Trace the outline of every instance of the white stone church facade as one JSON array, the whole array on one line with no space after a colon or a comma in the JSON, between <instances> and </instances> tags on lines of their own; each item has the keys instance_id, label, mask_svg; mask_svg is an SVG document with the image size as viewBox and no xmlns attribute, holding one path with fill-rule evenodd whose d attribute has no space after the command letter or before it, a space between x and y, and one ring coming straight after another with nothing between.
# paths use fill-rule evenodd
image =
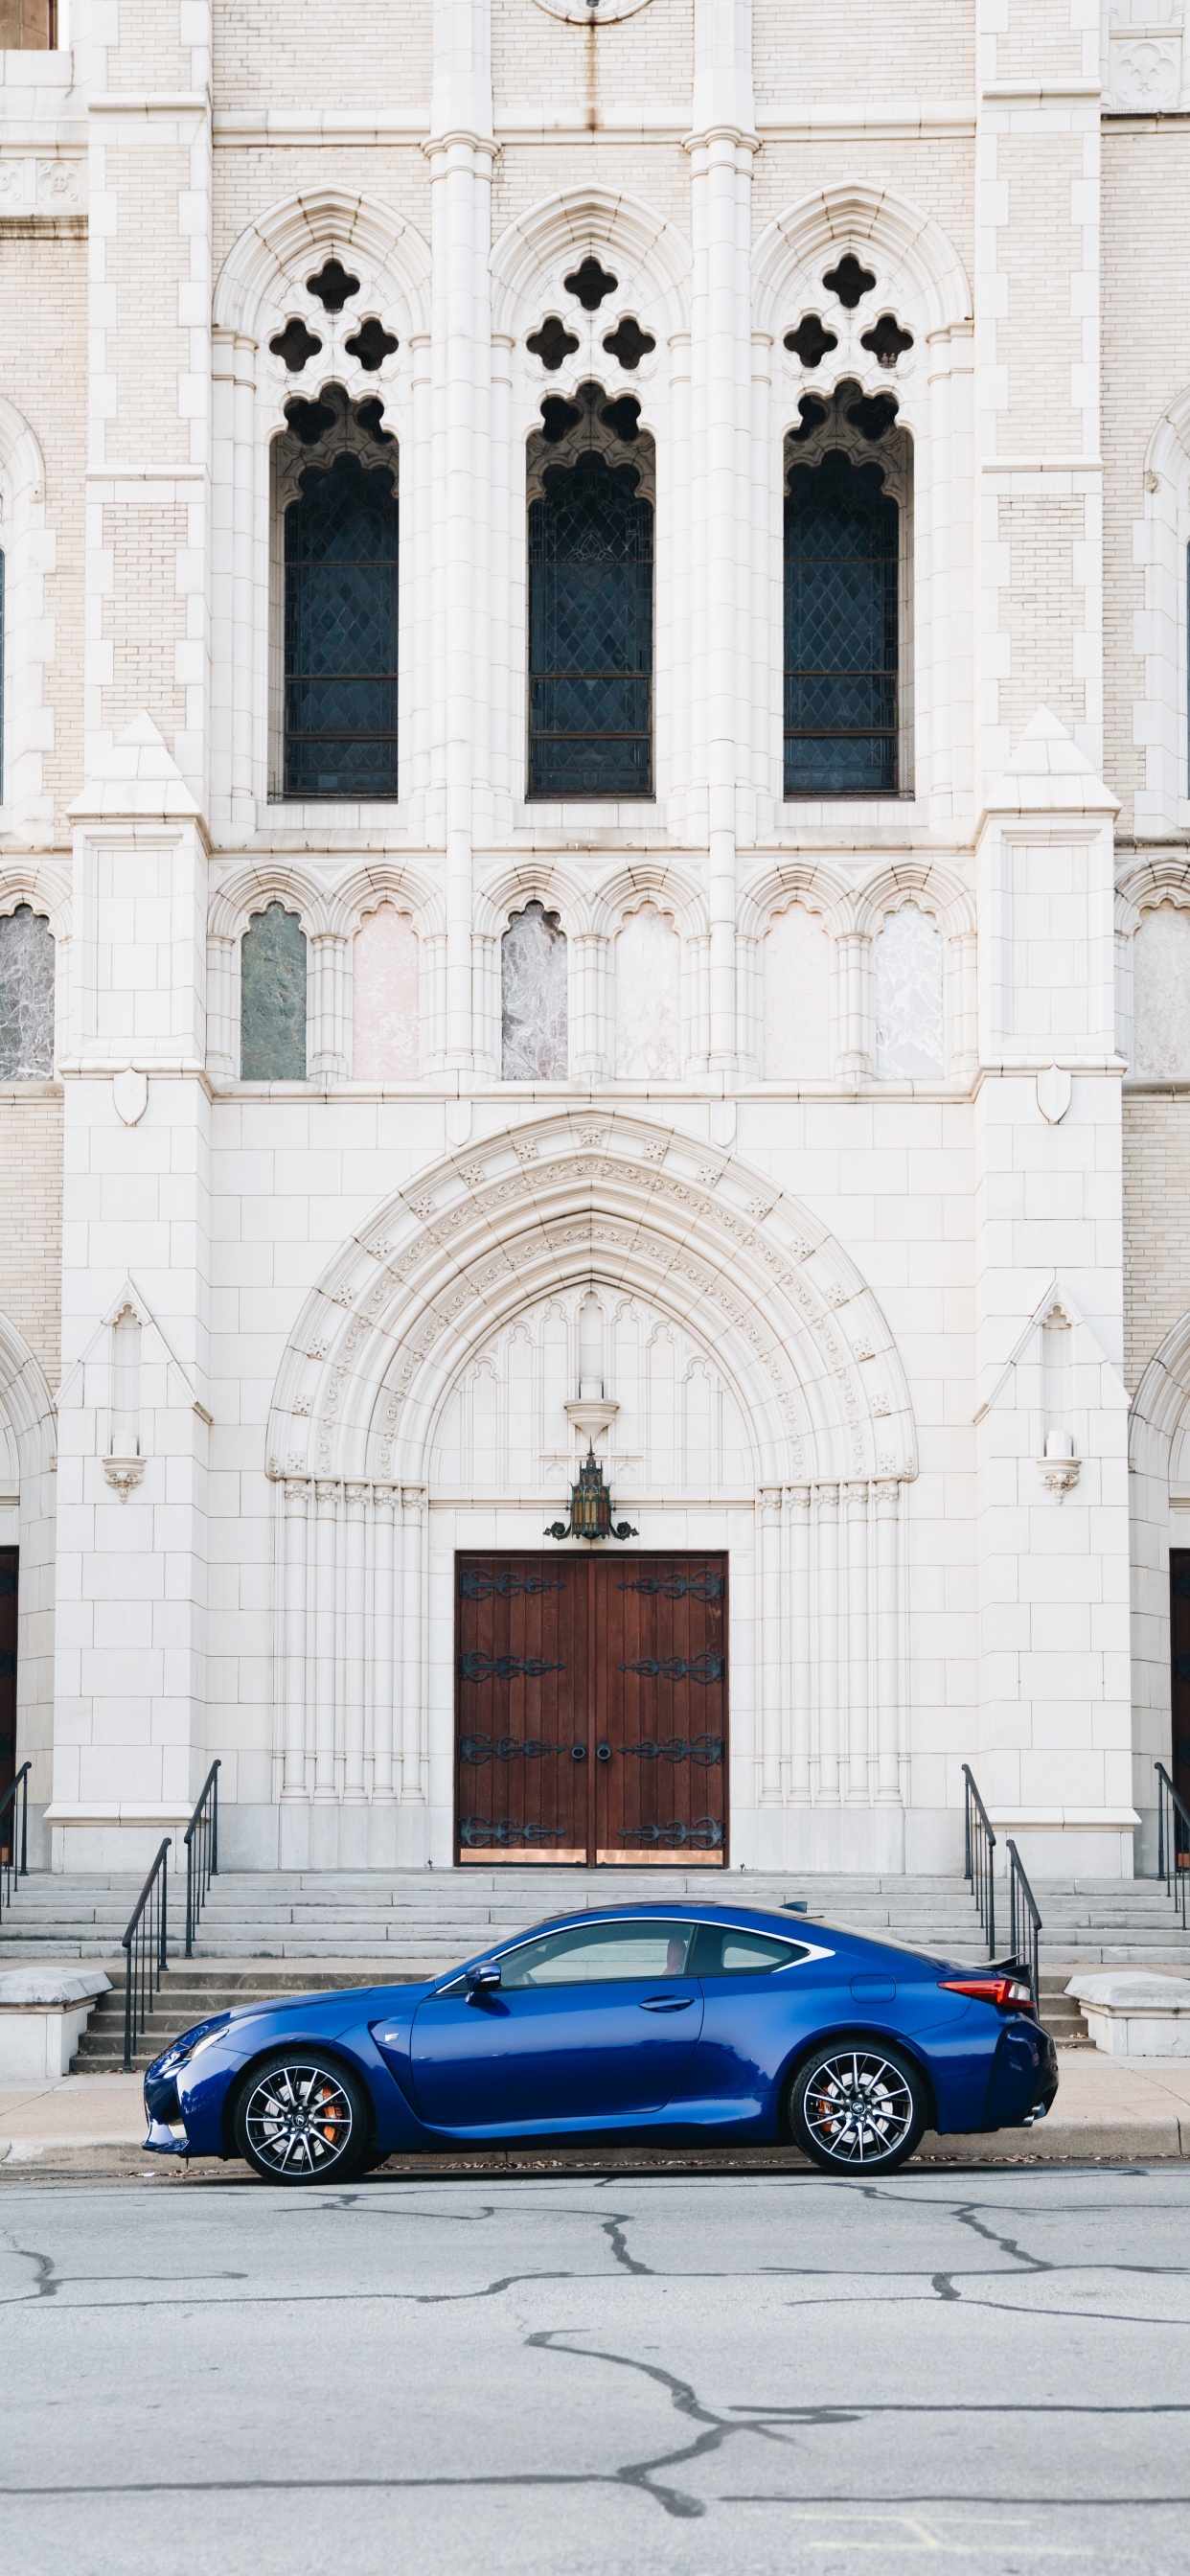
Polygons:
<instances>
[{"instance_id":1,"label":"white stone church facade","mask_svg":"<svg viewBox=\"0 0 1190 2576\"><path fill-rule=\"evenodd\" d=\"M219 1761L224 1861L257 1868L453 1863L456 1552L577 1552L549 1540L591 1431L633 1554L713 1552L730 1565L728 1812L733 1866L961 1869L964 1765L1040 1877L1152 1869L1156 1762L1172 1765L1170 1553L1190 1538L1190 792L1186 637L1190 483L1190 63L1179 0L836 0L414 0L327 15L303 0L70 0L69 21L11 0L0 71L0 509L4 621L0 916L0 1552L19 1582L10 1764L30 1759L35 1857L61 1870L142 1866Z\"/></svg>"}]
</instances>

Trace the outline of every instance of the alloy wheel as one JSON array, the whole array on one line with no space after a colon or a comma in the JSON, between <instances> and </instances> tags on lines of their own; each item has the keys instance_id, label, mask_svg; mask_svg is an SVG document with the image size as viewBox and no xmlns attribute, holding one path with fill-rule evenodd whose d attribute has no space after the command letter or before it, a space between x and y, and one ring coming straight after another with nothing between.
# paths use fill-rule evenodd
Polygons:
<instances>
[{"instance_id":1,"label":"alloy wheel","mask_svg":"<svg viewBox=\"0 0 1190 2576\"><path fill-rule=\"evenodd\" d=\"M834 2053L813 2066L802 2092L802 2114L809 2137L824 2156L834 2163L855 2165L883 2163L901 2148L914 2126L918 2109L911 2086L902 2068L878 2052L853 2048Z\"/></svg>"},{"instance_id":2,"label":"alloy wheel","mask_svg":"<svg viewBox=\"0 0 1190 2576\"><path fill-rule=\"evenodd\" d=\"M352 2102L344 2084L329 2067L312 2062L286 2061L263 2072L248 2097L242 2114L244 2137L260 2169L288 2180L315 2176L342 2165L351 2147L356 2123Z\"/></svg>"}]
</instances>

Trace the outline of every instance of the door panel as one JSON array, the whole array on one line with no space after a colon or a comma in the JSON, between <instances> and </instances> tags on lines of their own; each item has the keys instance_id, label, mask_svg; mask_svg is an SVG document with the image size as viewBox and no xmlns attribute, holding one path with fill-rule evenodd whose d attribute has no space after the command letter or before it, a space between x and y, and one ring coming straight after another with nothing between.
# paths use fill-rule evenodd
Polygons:
<instances>
[{"instance_id":1,"label":"door panel","mask_svg":"<svg viewBox=\"0 0 1190 2576\"><path fill-rule=\"evenodd\" d=\"M727 1856L727 1562L724 1556L507 1555L493 1552L456 1557L456 1811L460 1862L545 1861L724 1866Z\"/></svg>"},{"instance_id":2,"label":"door panel","mask_svg":"<svg viewBox=\"0 0 1190 2576\"><path fill-rule=\"evenodd\" d=\"M527 2126L544 2121L605 2121L664 2108L695 2051L704 2014L701 1984L688 1969L694 1940L691 1923L649 1917L575 1923L516 1944L500 1957L501 1985L471 1997L459 1991L428 1997L414 2017L412 2069L423 2118L456 2131Z\"/></svg>"},{"instance_id":3,"label":"door panel","mask_svg":"<svg viewBox=\"0 0 1190 2576\"><path fill-rule=\"evenodd\" d=\"M489 1864L495 1859L572 1863L586 1861L588 1844L588 1649L587 1567L579 1560L535 1556L459 1555L456 1559L456 1808L459 1861Z\"/></svg>"},{"instance_id":4,"label":"door panel","mask_svg":"<svg viewBox=\"0 0 1190 2576\"><path fill-rule=\"evenodd\" d=\"M725 1558L676 1556L616 1563L602 1558L593 1567L599 1653L596 1665L596 1860L603 1862L661 1861L722 1866L726 1857L727 1650Z\"/></svg>"}]
</instances>

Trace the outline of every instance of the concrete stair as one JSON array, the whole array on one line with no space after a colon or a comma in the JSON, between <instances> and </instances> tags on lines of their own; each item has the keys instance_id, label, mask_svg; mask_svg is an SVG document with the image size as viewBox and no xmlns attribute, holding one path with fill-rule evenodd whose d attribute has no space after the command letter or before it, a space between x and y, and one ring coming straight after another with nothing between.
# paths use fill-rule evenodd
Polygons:
<instances>
[{"instance_id":1,"label":"concrete stair","mask_svg":"<svg viewBox=\"0 0 1190 2576\"><path fill-rule=\"evenodd\" d=\"M402 1982L401 1975L386 1964L361 1976L362 1963L293 1969L271 1964L210 1967L182 1961L166 1972L132 2060L134 2070L143 2071L172 2039L201 2020L254 1999L275 2000L287 1994L297 1996L371 1982ZM71 2065L71 2074L120 2072L123 2066L124 2024L123 1956L115 1963L105 1961L114 1989L97 2002Z\"/></svg>"}]
</instances>

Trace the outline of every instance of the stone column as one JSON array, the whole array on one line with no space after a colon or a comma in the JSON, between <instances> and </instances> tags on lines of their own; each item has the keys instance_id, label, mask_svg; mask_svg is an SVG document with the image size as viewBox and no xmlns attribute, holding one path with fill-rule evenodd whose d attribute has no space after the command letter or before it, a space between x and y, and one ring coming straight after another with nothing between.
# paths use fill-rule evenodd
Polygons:
<instances>
[{"instance_id":1,"label":"stone column","mask_svg":"<svg viewBox=\"0 0 1190 2576\"><path fill-rule=\"evenodd\" d=\"M338 1798L336 1753L337 1603L336 1599L339 1486L334 1480L320 1480L316 1485L314 1635L314 1796L316 1803L328 1803Z\"/></svg>"},{"instance_id":2,"label":"stone column","mask_svg":"<svg viewBox=\"0 0 1190 2576\"><path fill-rule=\"evenodd\" d=\"M782 1704L781 1614L781 1488L763 1488L760 1493L760 1569L757 1670L761 1685L761 1727L759 1777L760 1800L764 1805L781 1803L781 1726Z\"/></svg>"},{"instance_id":3,"label":"stone column","mask_svg":"<svg viewBox=\"0 0 1190 2576\"><path fill-rule=\"evenodd\" d=\"M977 1743L970 1759L995 1826L1018 1841L1027 1868L1045 1877L1132 1870L1127 1543L1126 1401L1122 1368L1121 1114L1113 1003L1113 799L1102 782L1102 566L1098 398L1100 74L1098 17L1056 0L982 0L979 11L977 427L982 506L980 817L978 845L980 1080L976 1096L977 1210L976 1351L981 1654ZM1041 1322L1056 1282L1070 1304L1077 1478L1063 1499L1042 1480ZM950 1809L950 1848L918 1866L952 1865L962 1846L958 1803Z\"/></svg>"},{"instance_id":4,"label":"stone column","mask_svg":"<svg viewBox=\"0 0 1190 2576\"><path fill-rule=\"evenodd\" d=\"M869 1795L868 1756L868 1654L869 1646L867 1545L868 1485L856 1482L845 1487L846 1510L847 1688L848 1716L846 1779L846 1796L851 1801L867 1803Z\"/></svg>"},{"instance_id":5,"label":"stone column","mask_svg":"<svg viewBox=\"0 0 1190 2576\"><path fill-rule=\"evenodd\" d=\"M423 1680L424 1647L422 1609L424 1488L418 1486L402 1488L401 1777L400 1799L403 1806L424 1804L426 1795L422 1759L424 1685Z\"/></svg>"},{"instance_id":6,"label":"stone column","mask_svg":"<svg viewBox=\"0 0 1190 2576\"><path fill-rule=\"evenodd\" d=\"M373 1683L372 1710L372 1803L392 1804L394 1797L394 1652L398 1615L394 1571L394 1518L399 1499L395 1487L378 1484L373 1491L374 1573L372 1616L372 1661Z\"/></svg>"},{"instance_id":7,"label":"stone column","mask_svg":"<svg viewBox=\"0 0 1190 2576\"><path fill-rule=\"evenodd\" d=\"M74 954L69 1028L60 1064L65 1094L65 1169L59 1472L53 1857L57 1866L143 1868L164 1832L186 1819L208 1765L205 1678L209 1110L205 1087L211 227L210 29L208 0L123 0L90 23L89 415L85 629L84 785L74 804ZM108 1425L109 1330L132 1275L142 1328L144 1465L130 1501L105 1471ZM237 1799L236 1761L227 1756L220 1786L229 1804Z\"/></svg>"},{"instance_id":8,"label":"stone column","mask_svg":"<svg viewBox=\"0 0 1190 2576\"><path fill-rule=\"evenodd\" d=\"M282 1799L289 1802L305 1801L308 1794L306 1776L306 1734L307 1520L310 1489L308 1479L288 1479L284 1486L284 1609L283 1667L285 1699L282 1714L283 1752Z\"/></svg>"},{"instance_id":9,"label":"stone column","mask_svg":"<svg viewBox=\"0 0 1190 2576\"><path fill-rule=\"evenodd\" d=\"M839 1527L838 1523L839 1487L823 1484L816 1491L817 1582L816 1587L816 1660L818 1691L818 1767L816 1804L838 1804L839 1795L839 1672L838 1639Z\"/></svg>"},{"instance_id":10,"label":"stone column","mask_svg":"<svg viewBox=\"0 0 1190 2576\"><path fill-rule=\"evenodd\" d=\"M434 565L436 697L439 731L433 747L432 830L445 843L446 1064L468 1070L474 1054L472 975L473 850L476 837L490 838L492 803L487 739L490 368L491 364L490 282L492 129L489 0L434 0L434 70L428 154L432 181L434 458L431 543Z\"/></svg>"},{"instance_id":11,"label":"stone column","mask_svg":"<svg viewBox=\"0 0 1190 2576\"><path fill-rule=\"evenodd\" d=\"M730 1080L737 1074L736 917L740 790L748 781L751 667L750 570L751 526L751 172L756 143L752 89L750 9L738 0L696 0L691 157L691 220L694 255L691 351L691 501L694 565L691 631L695 671L695 775L705 797L710 937L710 1067Z\"/></svg>"},{"instance_id":12,"label":"stone column","mask_svg":"<svg viewBox=\"0 0 1190 2576\"><path fill-rule=\"evenodd\" d=\"M794 1803L808 1803L811 1792L812 1691L811 1488L797 1485L789 1490L788 1503L790 1526L790 1608L791 1728L789 1792Z\"/></svg>"},{"instance_id":13,"label":"stone column","mask_svg":"<svg viewBox=\"0 0 1190 2576\"><path fill-rule=\"evenodd\" d=\"M351 1483L345 1489L344 1666L344 1763L343 1796L346 1803L363 1803L365 1796L365 1679L368 1639L365 1581L365 1549L368 1491L365 1484Z\"/></svg>"}]
</instances>

